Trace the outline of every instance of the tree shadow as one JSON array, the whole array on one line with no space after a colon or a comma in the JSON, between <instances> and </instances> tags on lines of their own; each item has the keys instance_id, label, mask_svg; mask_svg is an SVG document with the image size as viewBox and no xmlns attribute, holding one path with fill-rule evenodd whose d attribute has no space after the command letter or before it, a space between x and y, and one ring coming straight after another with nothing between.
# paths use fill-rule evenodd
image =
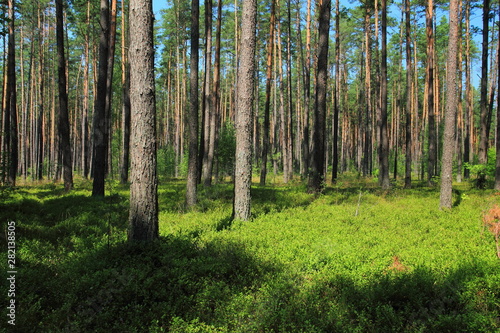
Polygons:
<instances>
[{"instance_id":1,"label":"tree shadow","mask_svg":"<svg viewBox=\"0 0 500 333\"><path fill-rule=\"evenodd\" d=\"M261 281L280 269L277 265L260 260L248 253L244 246L230 241L209 242L200 247L195 240L185 237L168 236L150 244L136 244L120 243L79 254L59 264L49 265L37 262L23 262L22 272L19 276L19 313L23 312L15 326L21 332L49 331L68 332L130 332L147 331L154 321L159 327L167 327L175 316L188 320L215 321L219 310L224 307L235 295L258 288Z\"/></svg>"}]
</instances>

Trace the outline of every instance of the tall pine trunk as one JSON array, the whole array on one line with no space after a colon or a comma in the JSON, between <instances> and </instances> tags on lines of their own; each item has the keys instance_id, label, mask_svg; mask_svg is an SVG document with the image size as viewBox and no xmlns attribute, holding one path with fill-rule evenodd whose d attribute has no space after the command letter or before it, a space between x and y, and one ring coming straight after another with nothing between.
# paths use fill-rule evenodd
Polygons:
<instances>
[{"instance_id":1,"label":"tall pine trunk","mask_svg":"<svg viewBox=\"0 0 500 333\"><path fill-rule=\"evenodd\" d=\"M130 0L130 44L129 53L131 80L131 88L130 92L131 104L131 173L129 225L128 241L151 241L159 237L158 224L158 210L156 144L156 118L155 95L153 22L152 0Z\"/></svg>"},{"instance_id":2,"label":"tall pine trunk","mask_svg":"<svg viewBox=\"0 0 500 333\"><path fill-rule=\"evenodd\" d=\"M389 143L387 123L387 105L388 101L387 90L387 4L386 0L382 0L381 4L382 16L381 20L382 39L381 62L380 93L380 97L381 103L380 107L379 142L379 159L380 175L379 173L380 184L383 189L387 189L390 187L389 174Z\"/></svg>"},{"instance_id":3,"label":"tall pine trunk","mask_svg":"<svg viewBox=\"0 0 500 333\"><path fill-rule=\"evenodd\" d=\"M261 157L260 184L262 186L266 185L267 168L270 140L270 113L271 93L272 81L273 65L274 35L276 19L275 10L275 0L271 0L271 7L269 31L269 37L267 47L266 92L265 99L264 112L263 137Z\"/></svg>"},{"instance_id":4,"label":"tall pine trunk","mask_svg":"<svg viewBox=\"0 0 500 333\"><path fill-rule=\"evenodd\" d=\"M100 0L100 24L99 61L96 95L94 108L93 131L93 150L92 163L93 185L92 196L105 196L106 160L108 139L107 134L106 105L107 87L109 43L109 4L108 0Z\"/></svg>"},{"instance_id":5,"label":"tall pine trunk","mask_svg":"<svg viewBox=\"0 0 500 333\"><path fill-rule=\"evenodd\" d=\"M447 63L446 82L447 86L446 93L446 102L445 121L443 147L442 166L440 200L440 209L451 209L452 205L453 158L455 130L457 97L457 69L458 31L459 22L458 21L458 0L451 0L450 5L450 16L449 20L450 24Z\"/></svg>"},{"instance_id":6,"label":"tall pine trunk","mask_svg":"<svg viewBox=\"0 0 500 333\"><path fill-rule=\"evenodd\" d=\"M488 90L488 52L489 28L490 0L483 0L483 15L482 52L481 63L482 61L481 70L480 95L480 126L479 159L479 163L484 164L487 162L488 139L488 98L487 94Z\"/></svg>"},{"instance_id":7,"label":"tall pine trunk","mask_svg":"<svg viewBox=\"0 0 500 333\"><path fill-rule=\"evenodd\" d=\"M308 188L309 192L320 192L324 187L325 165L325 149L326 115L326 102L328 67L329 28L330 24L331 0L319 0L319 25L318 30L319 34L318 49L318 57L316 75L316 88L315 97L313 147L311 157L311 166L309 175Z\"/></svg>"},{"instance_id":8,"label":"tall pine trunk","mask_svg":"<svg viewBox=\"0 0 500 333\"><path fill-rule=\"evenodd\" d=\"M63 13L63 7L62 0L56 0L56 32L58 61L58 81L59 107L58 130L60 138L60 147L62 155L64 188L67 191L71 190L73 186L72 163L72 159L70 137L70 129L68 111L68 103L66 70L66 66L64 42Z\"/></svg>"},{"instance_id":9,"label":"tall pine trunk","mask_svg":"<svg viewBox=\"0 0 500 333\"><path fill-rule=\"evenodd\" d=\"M235 115L236 137L235 176L233 211L233 219L240 220L249 220L251 211L251 197L252 161L252 145L253 117L255 70L255 60L257 5L256 0L243 0L241 38L240 45L240 65L238 69L237 106Z\"/></svg>"},{"instance_id":10,"label":"tall pine trunk","mask_svg":"<svg viewBox=\"0 0 500 333\"><path fill-rule=\"evenodd\" d=\"M191 17L191 44L190 67L190 107L188 117L188 143L189 147L187 184L186 195L186 204L188 208L194 206L197 201L197 176L199 167L198 166L198 124L199 102L198 98L199 54L199 9L199 0L192 0Z\"/></svg>"}]
</instances>

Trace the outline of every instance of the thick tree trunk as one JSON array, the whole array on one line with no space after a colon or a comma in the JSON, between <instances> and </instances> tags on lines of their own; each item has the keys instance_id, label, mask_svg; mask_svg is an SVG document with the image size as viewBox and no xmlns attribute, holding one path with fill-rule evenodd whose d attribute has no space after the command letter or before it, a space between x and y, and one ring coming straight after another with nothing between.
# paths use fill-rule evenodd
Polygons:
<instances>
[{"instance_id":1,"label":"thick tree trunk","mask_svg":"<svg viewBox=\"0 0 500 333\"><path fill-rule=\"evenodd\" d=\"M131 79L131 88L130 92L131 104L131 173L129 227L128 241L151 241L159 237L158 224L158 211L156 145L156 120L155 97L153 22L152 0L130 0L130 45L129 52Z\"/></svg>"},{"instance_id":2,"label":"thick tree trunk","mask_svg":"<svg viewBox=\"0 0 500 333\"><path fill-rule=\"evenodd\" d=\"M318 59L316 77L315 110L313 141L313 147L311 157L311 167L309 175L308 188L309 192L320 192L324 187L325 165L325 143L326 121L326 97L327 87L328 65L329 30L330 22L331 0L320 0L319 5L319 25L318 30L319 34L318 49Z\"/></svg>"},{"instance_id":3,"label":"thick tree trunk","mask_svg":"<svg viewBox=\"0 0 500 333\"><path fill-rule=\"evenodd\" d=\"M452 168L453 160L456 115L457 95L457 68L458 32L458 0L451 0L450 5L450 19L449 17L450 27L447 61L447 67L446 82L447 86L446 93L446 105L445 122L443 146L441 184L440 199L440 209L451 209L452 205L452 190L453 172Z\"/></svg>"},{"instance_id":4,"label":"thick tree trunk","mask_svg":"<svg viewBox=\"0 0 500 333\"><path fill-rule=\"evenodd\" d=\"M238 81L236 119L236 148L235 171L234 199L233 208L233 219L240 220L249 220L251 211L251 195L250 191L251 187L252 171L252 130L253 128L252 119L254 100L255 64L256 27L257 5L256 0L243 0L242 17L241 47L240 54L240 65L238 69Z\"/></svg>"},{"instance_id":5,"label":"thick tree trunk","mask_svg":"<svg viewBox=\"0 0 500 333\"><path fill-rule=\"evenodd\" d=\"M204 118L203 125L204 139L202 153L203 153L202 166L202 180L205 186L209 186L211 183L211 167L209 159L210 143L212 133L210 132L211 128L211 121L213 116L216 116L213 113L211 93L212 63L212 0L205 0L205 28L206 38L205 61L205 70L203 108L204 112L203 116Z\"/></svg>"},{"instance_id":6,"label":"thick tree trunk","mask_svg":"<svg viewBox=\"0 0 500 333\"><path fill-rule=\"evenodd\" d=\"M190 73L190 106L188 118L188 139L189 149L187 182L186 197L186 204L188 208L193 207L197 202L197 194L198 157L198 119L199 105L198 94L199 48L199 0L192 0L191 17L191 38Z\"/></svg>"},{"instance_id":7,"label":"thick tree trunk","mask_svg":"<svg viewBox=\"0 0 500 333\"><path fill-rule=\"evenodd\" d=\"M70 129L68 111L67 78L66 80L66 66L64 42L63 13L63 7L62 0L56 0L56 18L57 22L56 27L56 32L58 60L58 82L59 104L59 112L58 127L60 139L60 147L62 155L63 169L63 177L65 190L67 191L71 190L73 186L72 163L72 159L70 137Z\"/></svg>"}]
</instances>

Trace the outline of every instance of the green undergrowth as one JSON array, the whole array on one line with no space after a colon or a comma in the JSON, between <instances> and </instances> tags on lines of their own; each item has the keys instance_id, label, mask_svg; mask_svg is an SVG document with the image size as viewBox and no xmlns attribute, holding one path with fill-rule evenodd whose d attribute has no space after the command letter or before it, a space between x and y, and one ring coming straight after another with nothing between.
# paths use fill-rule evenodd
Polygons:
<instances>
[{"instance_id":1,"label":"green undergrowth","mask_svg":"<svg viewBox=\"0 0 500 333\"><path fill-rule=\"evenodd\" d=\"M439 191L417 184L409 190L397 186L383 192L370 180L345 179L321 194L308 194L303 184L256 186L252 188L252 220L248 222L231 222L232 188L228 183L200 189L199 204L189 211L184 206L185 182L177 180L163 180L159 189L160 240L150 245L129 245L126 241L128 210L128 187L112 183L107 189L108 196L103 199L90 198L91 184L85 181L78 182L73 192L65 194L61 185L43 184L0 190L0 220L5 231L8 221L16 221L16 327L8 326L5 314L0 325L7 331L30 332L493 332L500 330L500 262L496 256L494 238L483 225L482 215L500 199L492 190L476 190L460 185L455 186L455 207L447 213L439 210ZM7 281L3 278L2 302L7 305ZM2 235L2 250L5 258L6 238ZM7 273L7 260L2 260L1 269Z\"/></svg>"}]
</instances>

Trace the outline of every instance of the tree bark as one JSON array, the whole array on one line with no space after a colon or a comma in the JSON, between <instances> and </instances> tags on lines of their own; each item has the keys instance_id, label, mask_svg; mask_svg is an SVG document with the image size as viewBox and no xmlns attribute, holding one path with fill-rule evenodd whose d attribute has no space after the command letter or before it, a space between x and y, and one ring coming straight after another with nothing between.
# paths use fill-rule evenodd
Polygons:
<instances>
[{"instance_id":1,"label":"tree bark","mask_svg":"<svg viewBox=\"0 0 500 333\"><path fill-rule=\"evenodd\" d=\"M68 111L67 78L66 80L66 66L64 42L63 13L63 7L62 0L56 0L56 18L57 22L56 27L56 32L58 60L58 81L59 103L59 116L58 127L60 139L60 147L62 155L64 187L66 191L70 191L73 186L72 163L72 159L70 137L70 129Z\"/></svg>"},{"instance_id":2,"label":"tree bark","mask_svg":"<svg viewBox=\"0 0 500 333\"><path fill-rule=\"evenodd\" d=\"M440 209L451 209L452 205L452 190L453 172L452 168L453 160L456 115L457 95L457 62L458 36L458 0L450 0L450 16L449 20L450 24L447 63L446 82L447 86L446 93L446 106L442 164L441 185L440 196Z\"/></svg>"},{"instance_id":3,"label":"tree bark","mask_svg":"<svg viewBox=\"0 0 500 333\"><path fill-rule=\"evenodd\" d=\"M128 241L151 241L159 237L158 224L157 165L156 156L156 124L154 60L153 21L152 0L130 0L130 45L129 52L131 79L131 88L130 92L131 104L131 173L129 225Z\"/></svg>"},{"instance_id":4,"label":"tree bark","mask_svg":"<svg viewBox=\"0 0 500 333\"><path fill-rule=\"evenodd\" d=\"M122 4L122 100L122 129L123 133L122 138L122 152L121 163L120 180L122 184L127 183L129 178L130 154L130 130L131 122L130 117L131 117L130 94L130 67L127 49L129 45L128 18L127 12L125 5L125 1Z\"/></svg>"},{"instance_id":5,"label":"tree bark","mask_svg":"<svg viewBox=\"0 0 500 333\"><path fill-rule=\"evenodd\" d=\"M311 167L309 175L308 188L309 192L318 192L322 191L324 187L325 165L325 143L326 121L326 98L327 86L328 64L329 28L330 24L331 0L319 0L319 24L318 31L319 35L318 48L318 58L316 76L315 106L314 110L315 114L314 121L313 145L312 152Z\"/></svg>"},{"instance_id":6,"label":"tree bark","mask_svg":"<svg viewBox=\"0 0 500 333\"><path fill-rule=\"evenodd\" d=\"M233 219L240 220L249 220L251 211L251 197L252 161L252 130L253 128L252 119L254 100L255 64L256 27L257 7L256 0L243 0L242 17L241 44L240 55L240 65L238 69L238 81L236 119L236 141L235 176L233 214Z\"/></svg>"},{"instance_id":7,"label":"tree bark","mask_svg":"<svg viewBox=\"0 0 500 333\"><path fill-rule=\"evenodd\" d=\"M332 183L336 183L338 175L338 170L339 158L338 154L339 114L340 85L340 1L338 0L336 1L335 26L335 80L334 97L333 109L334 107L333 116L333 133L332 140L333 138L332 146L333 144L332 161Z\"/></svg>"},{"instance_id":8,"label":"tree bark","mask_svg":"<svg viewBox=\"0 0 500 333\"><path fill-rule=\"evenodd\" d=\"M199 60L199 9L199 0L192 0L191 15L191 38L190 73L190 106L188 118L188 140L189 147L188 168L186 198L186 204L188 208L193 207L197 202L197 176L199 167L198 166L198 122L199 105L198 94L198 75L199 68L198 64Z\"/></svg>"}]
</instances>

